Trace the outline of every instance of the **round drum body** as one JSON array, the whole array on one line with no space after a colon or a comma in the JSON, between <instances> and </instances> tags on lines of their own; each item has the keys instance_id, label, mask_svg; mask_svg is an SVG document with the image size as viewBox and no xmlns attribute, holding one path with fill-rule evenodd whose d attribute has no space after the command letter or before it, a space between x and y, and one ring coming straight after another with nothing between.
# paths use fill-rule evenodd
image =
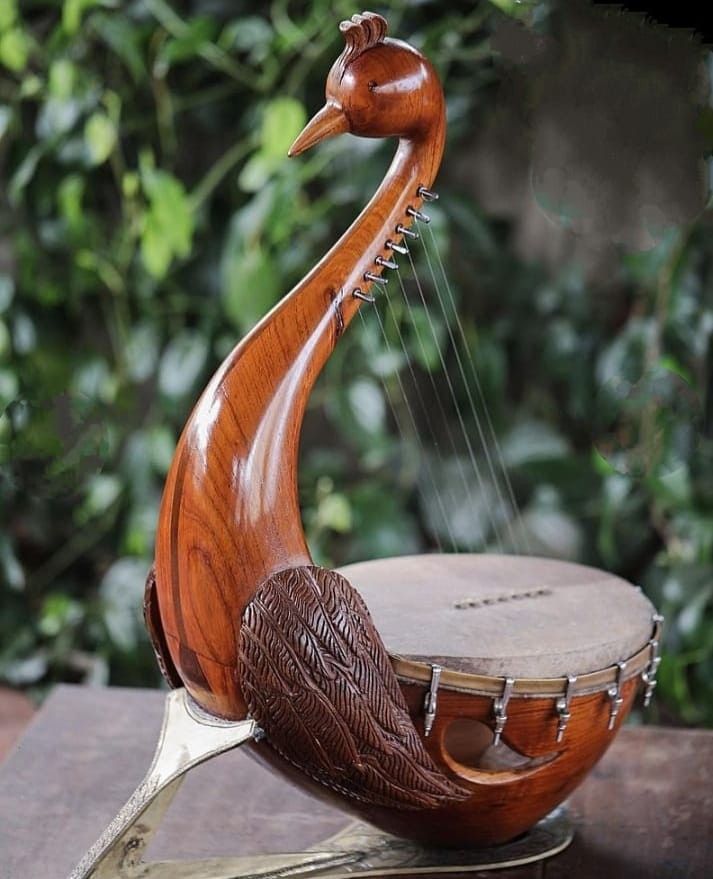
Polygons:
<instances>
[{"instance_id":1,"label":"round drum body","mask_svg":"<svg viewBox=\"0 0 713 879\"><path fill-rule=\"evenodd\" d=\"M603 754L630 709L642 681L650 694L655 677L660 619L641 591L619 578L588 567L538 558L485 555L433 555L389 559L352 565L340 571L363 596L389 653L413 720L434 762L448 777L473 793L466 801L434 811L373 810L368 818L391 832L434 845L475 846L506 842L529 828L568 796Z\"/></svg>"}]
</instances>

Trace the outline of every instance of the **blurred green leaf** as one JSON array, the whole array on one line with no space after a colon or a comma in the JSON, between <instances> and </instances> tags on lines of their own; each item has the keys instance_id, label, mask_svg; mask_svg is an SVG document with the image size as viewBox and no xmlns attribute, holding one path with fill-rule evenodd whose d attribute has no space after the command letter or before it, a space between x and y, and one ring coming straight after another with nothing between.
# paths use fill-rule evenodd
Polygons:
<instances>
[{"instance_id":1,"label":"blurred green leaf","mask_svg":"<svg viewBox=\"0 0 713 879\"><path fill-rule=\"evenodd\" d=\"M13 27L0 32L0 63L10 70L17 73L21 72L27 66L30 50L30 42L24 30L19 27Z\"/></svg>"},{"instance_id":2,"label":"blurred green leaf","mask_svg":"<svg viewBox=\"0 0 713 879\"><path fill-rule=\"evenodd\" d=\"M348 389L348 399L354 417L358 425L366 432L372 434L380 432L384 425L385 413L385 404L382 392L377 383L364 378L353 381Z\"/></svg>"},{"instance_id":3,"label":"blurred green leaf","mask_svg":"<svg viewBox=\"0 0 713 879\"><path fill-rule=\"evenodd\" d=\"M35 144L26 154L16 169L9 182L8 191L9 197L12 204L17 203L24 189L28 184L32 178L36 170L38 164L45 152L44 146L40 144Z\"/></svg>"},{"instance_id":4,"label":"blurred green leaf","mask_svg":"<svg viewBox=\"0 0 713 879\"><path fill-rule=\"evenodd\" d=\"M165 76L168 70L173 64L188 60L192 60L204 45L211 42L215 34L215 22L209 17L197 17L189 22L179 35L165 42L158 53L154 68L154 74L161 76Z\"/></svg>"},{"instance_id":5,"label":"blurred green leaf","mask_svg":"<svg viewBox=\"0 0 713 879\"><path fill-rule=\"evenodd\" d=\"M349 501L345 495L338 493L331 493L321 500L318 507L317 520L319 527L331 529L339 533L348 533L352 526L352 513Z\"/></svg>"},{"instance_id":6,"label":"blurred green leaf","mask_svg":"<svg viewBox=\"0 0 713 879\"><path fill-rule=\"evenodd\" d=\"M100 586L100 593L103 605L103 618L110 637L119 649L127 651L134 649L139 641L140 634L143 630L141 611L145 581L150 564L144 559L127 557L116 560L107 571L102 579Z\"/></svg>"},{"instance_id":7,"label":"blurred green leaf","mask_svg":"<svg viewBox=\"0 0 713 879\"><path fill-rule=\"evenodd\" d=\"M87 10L101 3L101 0L64 0L62 12L62 24L65 31L70 35L75 34L79 28L83 14Z\"/></svg>"},{"instance_id":8,"label":"blurred green leaf","mask_svg":"<svg viewBox=\"0 0 713 879\"><path fill-rule=\"evenodd\" d=\"M264 111L261 132L261 146L262 152L266 157L278 159L283 162L289 148L306 123L307 119L306 111L302 103L293 98L287 97L281 97L271 100Z\"/></svg>"},{"instance_id":9,"label":"blurred green leaf","mask_svg":"<svg viewBox=\"0 0 713 879\"><path fill-rule=\"evenodd\" d=\"M170 398L179 398L185 396L194 388L198 378L204 367L208 351L206 339L198 332L186 329L174 336L166 348L160 360L158 376L158 385L161 392Z\"/></svg>"},{"instance_id":10,"label":"blurred green leaf","mask_svg":"<svg viewBox=\"0 0 713 879\"><path fill-rule=\"evenodd\" d=\"M81 525L103 514L113 506L120 496L123 487L121 481L116 475L106 474L97 474L90 479L83 505L78 509L77 520Z\"/></svg>"},{"instance_id":11,"label":"blurred green leaf","mask_svg":"<svg viewBox=\"0 0 713 879\"><path fill-rule=\"evenodd\" d=\"M280 286L281 281L275 269L274 263L261 247L253 246L246 250L240 242L242 235L241 230L234 225L228 238L222 262L222 296L223 306L226 314L236 328L245 333L267 312L277 299L281 291Z\"/></svg>"},{"instance_id":12,"label":"blurred green leaf","mask_svg":"<svg viewBox=\"0 0 713 879\"><path fill-rule=\"evenodd\" d=\"M80 623L84 615L81 604L73 600L67 595L59 593L52 593L47 595L43 603L38 626L40 632L46 637L55 637L64 630L75 626Z\"/></svg>"},{"instance_id":13,"label":"blurred green leaf","mask_svg":"<svg viewBox=\"0 0 713 879\"><path fill-rule=\"evenodd\" d=\"M16 590L22 590L25 584L25 575L22 567L15 554L12 546L7 536L0 533L0 571L2 574L2 582L11 589Z\"/></svg>"},{"instance_id":14,"label":"blurred green leaf","mask_svg":"<svg viewBox=\"0 0 713 879\"><path fill-rule=\"evenodd\" d=\"M194 220L189 201L184 186L170 173L150 167L143 167L141 174L141 178L144 191L149 201L149 207L144 217L141 241L141 250L144 264L151 275L160 280L166 274L174 258L190 255L194 226Z\"/></svg>"},{"instance_id":15,"label":"blurred green leaf","mask_svg":"<svg viewBox=\"0 0 713 879\"><path fill-rule=\"evenodd\" d=\"M95 165L102 164L110 155L116 143L117 133L113 122L105 113L95 112L88 119L85 125L84 135L87 146L90 162ZM184 251L189 249L190 245Z\"/></svg>"},{"instance_id":16,"label":"blurred green leaf","mask_svg":"<svg viewBox=\"0 0 713 879\"><path fill-rule=\"evenodd\" d=\"M0 7L0 33L4 32L13 26L17 20L18 14L18 9L17 0L6 0Z\"/></svg>"},{"instance_id":17,"label":"blurred green leaf","mask_svg":"<svg viewBox=\"0 0 713 879\"><path fill-rule=\"evenodd\" d=\"M0 142L1 142L9 130L13 117L12 110L9 106L0 105Z\"/></svg>"}]
</instances>

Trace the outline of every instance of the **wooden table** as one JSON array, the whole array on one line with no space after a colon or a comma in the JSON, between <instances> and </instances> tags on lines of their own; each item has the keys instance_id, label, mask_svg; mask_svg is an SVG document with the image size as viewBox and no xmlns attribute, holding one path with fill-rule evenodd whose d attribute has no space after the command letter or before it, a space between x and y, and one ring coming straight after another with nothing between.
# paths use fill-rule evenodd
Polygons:
<instances>
[{"instance_id":1,"label":"wooden table","mask_svg":"<svg viewBox=\"0 0 713 879\"><path fill-rule=\"evenodd\" d=\"M89 689L61 686L54 691L0 770L0 878L5 879L63 879L127 798L147 769L160 727L164 697L160 692L122 689ZM622 731L606 756L571 800L570 807L578 829L570 849L545 863L486 875L508 879L613 879L713 877L713 732L630 726ZM299 850L335 832L346 823L342 814L279 782L239 750L222 756L190 772L148 853L151 858L191 858Z\"/></svg>"}]
</instances>

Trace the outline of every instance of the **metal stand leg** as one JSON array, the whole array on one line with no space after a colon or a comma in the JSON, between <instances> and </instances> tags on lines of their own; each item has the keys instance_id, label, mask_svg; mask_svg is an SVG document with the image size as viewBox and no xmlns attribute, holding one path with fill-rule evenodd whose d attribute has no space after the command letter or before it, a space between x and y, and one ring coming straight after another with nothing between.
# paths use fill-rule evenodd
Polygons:
<instances>
[{"instance_id":1,"label":"metal stand leg","mask_svg":"<svg viewBox=\"0 0 713 879\"><path fill-rule=\"evenodd\" d=\"M120 811L73 871L69 879L190 879L234 879L254 866L263 871L316 863L342 861L334 854L306 853L298 855L194 861L143 863L142 856L149 842L157 830L166 810L179 788L185 774L193 767L211 758L241 745L255 737L257 727L252 719L231 724L205 714L192 704L184 689L175 689L167 695L162 729L152 763L145 777Z\"/></svg>"},{"instance_id":2,"label":"metal stand leg","mask_svg":"<svg viewBox=\"0 0 713 879\"><path fill-rule=\"evenodd\" d=\"M246 879L320 876L326 879L347 879L356 875L370 877L383 875L404 876L505 868L549 857L565 848L572 839L572 828L562 809L552 813L522 838L510 844L489 849L460 851L427 849L387 834L361 822L353 822L337 835L304 852L287 854L146 863L141 858L187 772L196 765L253 739L258 731L254 721L225 722L203 713L190 700L184 689L176 689L167 694L162 730L150 769L131 797L70 875L69 879Z\"/></svg>"}]
</instances>

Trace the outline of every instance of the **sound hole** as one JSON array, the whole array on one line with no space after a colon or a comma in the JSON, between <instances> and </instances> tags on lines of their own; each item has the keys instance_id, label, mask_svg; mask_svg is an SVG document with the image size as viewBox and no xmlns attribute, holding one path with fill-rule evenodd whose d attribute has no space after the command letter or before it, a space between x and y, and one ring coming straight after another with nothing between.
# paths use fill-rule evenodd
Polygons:
<instances>
[{"instance_id":1,"label":"sound hole","mask_svg":"<svg viewBox=\"0 0 713 879\"><path fill-rule=\"evenodd\" d=\"M443 745L451 759L466 769L474 769L488 772L515 771L534 768L544 762L549 762L550 756L533 758L522 754L511 748L502 739L498 746L493 746L493 730L482 722L467 718L462 718L453 721L448 727L444 735Z\"/></svg>"}]
</instances>

